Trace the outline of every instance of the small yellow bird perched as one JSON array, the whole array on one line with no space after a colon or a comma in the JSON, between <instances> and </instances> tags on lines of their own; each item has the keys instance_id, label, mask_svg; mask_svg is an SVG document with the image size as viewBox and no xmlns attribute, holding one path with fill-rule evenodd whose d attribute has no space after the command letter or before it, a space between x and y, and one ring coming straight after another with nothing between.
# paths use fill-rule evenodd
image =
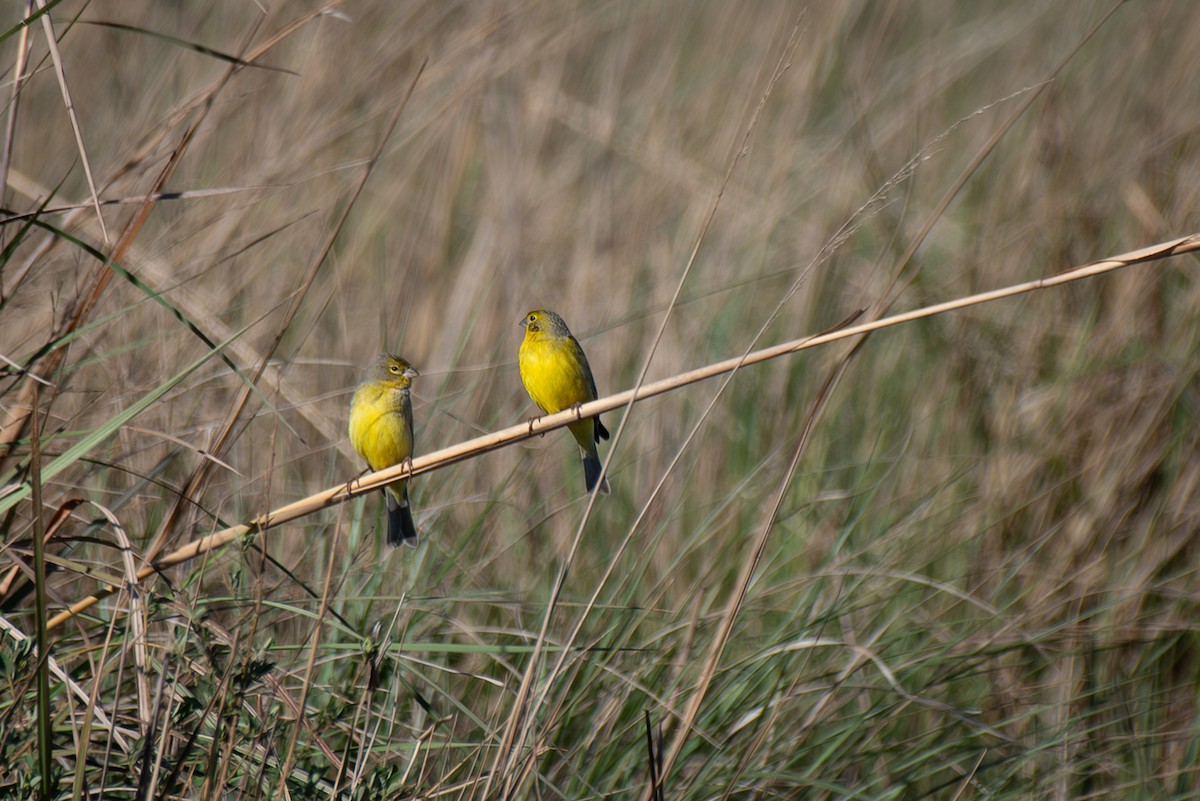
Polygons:
<instances>
[{"instance_id":1,"label":"small yellow bird perched","mask_svg":"<svg viewBox=\"0 0 1200 801\"><path fill-rule=\"evenodd\" d=\"M519 324L525 328L525 335L519 350L519 367L522 381L531 399L545 414L553 414L596 399L598 395L594 379L583 350L559 314L546 310L535 310L526 313ZM609 439L609 434L597 416L572 423L568 427L581 449L587 489L591 493L596 487L601 494L609 494L608 479L601 479L602 467L595 442Z\"/></svg>"},{"instance_id":2,"label":"small yellow bird perched","mask_svg":"<svg viewBox=\"0 0 1200 801\"><path fill-rule=\"evenodd\" d=\"M354 449L365 460L372 471L378 471L411 459L414 445L412 408L410 396L411 380L419 374L406 360L394 355L382 353L370 367L352 399L349 420L349 436ZM394 547L403 544L416 545L417 533L411 512L406 479L392 483L384 490L388 509L388 544Z\"/></svg>"}]
</instances>

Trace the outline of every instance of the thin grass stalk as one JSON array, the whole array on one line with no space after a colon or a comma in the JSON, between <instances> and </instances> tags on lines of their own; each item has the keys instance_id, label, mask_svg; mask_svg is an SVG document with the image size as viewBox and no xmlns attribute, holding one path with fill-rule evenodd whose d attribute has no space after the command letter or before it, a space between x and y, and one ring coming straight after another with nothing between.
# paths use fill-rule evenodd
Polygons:
<instances>
[{"instance_id":1,"label":"thin grass stalk","mask_svg":"<svg viewBox=\"0 0 1200 801\"><path fill-rule=\"evenodd\" d=\"M634 392L643 386L654 356L701 248L720 207L721 201L737 167L748 152L753 133L772 93L789 67L799 40L801 18L797 19L726 172L722 183L712 202L688 260L676 283L674 291L635 381ZM540 650L530 659L515 706L520 714L511 716L496 759L507 758L511 761L502 770L498 766L492 773L506 777L512 769L511 760L516 758L520 743L508 737L518 722L536 714L570 656L572 645L591 609L591 602L582 612L552 669L542 682L542 689L530 710L524 710L526 700L523 695L540 660ZM560 595L583 538L583 534L597 499L597 493L592 492L577 526L570 550L560 569L543 621L536 645L539 650L542 646ZM629 422L634 397L630 397L613 436L613 444L608 450L602 463L601 476L607 471ZM509 787L505 789L510 795L514 788ZM660 478L660 485L666 479L665 475ZM598 586L593 599L601 590Z\"/></svg>"},{"instance_id":2,"label":"thin grass stalk","mask_svg":"<svg viewBox=\"0 0 1200 801\"><path fill-rule=\"evenodd\" d=\"M802 455L806 448L821 412L830 398L832 388L840 379L849 365L853 354L841 359L822 385L808 415L787 467L779 481L768 513L743 563L734 587L730 594L715 637L673 742L667 752L660 769L662 780L666 781L690 736L699 712L733 632L734 624L743 606L750 584L760 564L770 536ZM643 793L644 801L652 801L652 795Z\"/></svg>"},{"instance_id":3,"label":"thin grass stalk","mask_svg":"<svg viewBox=\"0 0 1200 801\"><path fill-rule=\"evenodd\" d=\"M25 81L25 72L29 51L29 27L25 24L18 35L16 60L13 72L12 87L9 99L9 112L7 116L3 144L0 153L0 205L7 205L8 179L17 121L21 89ZM24 15L28 19L33 9L33 0L26 0Z\"/></svg>"},{"instance_id":4,"label":"thin grass stalk","mask_svg":"<svg viewBox=\"0 0 1200 801\"><path fill-rule=\"evenodd\" d=\"M332 543L328 549L329 555L325 571L325 579L319 614L313 625L311 636L311 646L301 685L301 696L297 704L297 719L292 729L280 774L280 790L287 794L287 779L291 774L299 732L304 727L308 696L312 689L312 678L317 660L321 638L321 632L324 627L331 600L334 582L335 559L337 552L336 543ZM330 753L327 755L335 767L339 778L345 769L342 760ZM340 527L336 527L335 534L340 531Z\"/></svg>"},{"instance_id":5,"label":"thin grass stalk","mask_svg":"<svg viewBox=\"0 0 1200 801\"><path fill-rule=\"evenodd\" d=\"M71 124L85 177L92 197L92 202L102 234L106 247L112 243L101 212L98 192L85 145L82 130L70 92L50 13L43 13L42 18L42 25L67 114ZM37 0L40 9L46 11L46 0Z\"/></svg>"},{"instance_id":6,"label":"thin grass stalk","mask_svg":"<svg viewBox=\"0 0 1200 801\"><path fill-rule=\"evenodd\" d=\"M36 633L37 640L38 732L38 751L41 797L47 801L53 797L53 787L51 778L53 747L50 709L51 705L49 674L49 630L47 625L46 564L43 539L41 468L41 460L38 411L40 395L37 382L31 382L33 389L32 402L34 411L32 418L30 449L30 478L32 485L32 527L34 553Z\"/></svg>"}]
</instances>

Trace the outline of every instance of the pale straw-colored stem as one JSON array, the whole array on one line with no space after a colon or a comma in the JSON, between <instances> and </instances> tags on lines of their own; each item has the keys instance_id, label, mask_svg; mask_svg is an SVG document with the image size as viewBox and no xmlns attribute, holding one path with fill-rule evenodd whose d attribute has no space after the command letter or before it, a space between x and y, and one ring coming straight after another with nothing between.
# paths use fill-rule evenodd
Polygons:
<instances>
[{"instance_id":1,"label":"pale straw-colored stem","mask_svg":"<svg viewBox=\"0 0 1200 801\"><path fill-rule=\"evenodd\" d=\"M138 570L139 582L165 567L181 563L214 550L241 536L264 531L384 486L397 479L424 474L568 425L583 417L591 417L716 376L813 347L855 337L900 324L1101 275L1139 263L1163 259L1200 250L1200 232L1088 264L1049 277L994 290L791 341L723 361L589 402L579 407L519 424L412 459L411 464L400 464L323 491L270 512L245 524L225 529L192 542ZM118 589L109 585L51 618L47 625L51 630Z\"/></svg>"}]
</instances>

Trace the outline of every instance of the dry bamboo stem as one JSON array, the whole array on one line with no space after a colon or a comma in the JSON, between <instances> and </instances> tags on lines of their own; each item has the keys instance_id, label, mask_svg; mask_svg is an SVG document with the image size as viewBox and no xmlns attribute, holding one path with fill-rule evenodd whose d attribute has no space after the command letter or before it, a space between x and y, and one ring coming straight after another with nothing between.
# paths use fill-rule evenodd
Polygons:
<instances>
[{"instance_id":1,"label":"dry bamboo stem","mask_svg":"<svg viewBox=\"0 0 1200 801\"><path fill-rule=\"evenodd\" d=\"M580 407L531 420L413 459L411 464L400 464L318 493L272 511L248 523L228 528L194 541L139 569L136 577L140 582L159 570L189 560L223 546L241 536L258 533L382 487L395 480L427 473L565 426L582 418L590 417L709 378L778 357L920 319L1097 276L1143 262L1163 259L1200 250L1200 232L1067 270L1056 275L950 301L792 341L713 364L584 404ZM107 586L49 619L48 628L52 629L116 591L117 587Z\"/></svg>"}]
</instances>

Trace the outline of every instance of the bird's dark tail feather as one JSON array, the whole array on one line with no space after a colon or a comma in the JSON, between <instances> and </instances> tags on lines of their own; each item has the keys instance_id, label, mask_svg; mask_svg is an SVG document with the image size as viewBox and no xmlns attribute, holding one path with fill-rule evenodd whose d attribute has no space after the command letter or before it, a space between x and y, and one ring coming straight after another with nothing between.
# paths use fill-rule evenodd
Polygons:
<instances>
[{"instance_id":1,"label":"bird's dark tail feather","mask_svg":"<svg viewBox=\"0 0 1200 801\"><path fill-rule=\"evenodd\" d=\"M600 482L602 465L597 453L592 452L583 454L583 463L585 475L585 480L588 492L592 492L598 481L600 481L599 494L606 495L610 494L610 488L606 477Z\"/></svg>"},{"instance_id":2,"label":"bird's dark tail feather","mask_svg":"<svg viewBox=\"0 0 1200 801\"><path fill-rule=\"evenodd\" d=\"M598 416L595 419L595 440L598 442L602 440L608 440L610 436L609 432L604 426Z\"/></svg>"},{"instance_id":3,"label":"bird's dark tail feather","mask_svg":"<svg viewBox=\"0 0 1200 801\"><path fill-rule=\"evenodd\" d=\"M403 501L399 500L391 491L385 491L388 510L388 543L392 548L405 544L416 547L418 536L408 500L407 487L403 491Z\"/></svg>"}]
</instances>

